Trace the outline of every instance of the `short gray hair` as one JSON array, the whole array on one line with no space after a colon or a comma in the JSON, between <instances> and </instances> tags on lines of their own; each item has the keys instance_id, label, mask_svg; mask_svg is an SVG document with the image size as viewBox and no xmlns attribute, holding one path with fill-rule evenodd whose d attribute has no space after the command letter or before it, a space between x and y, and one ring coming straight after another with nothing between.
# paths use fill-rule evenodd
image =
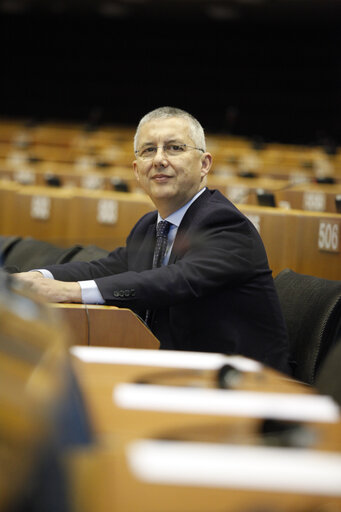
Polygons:
<instances>
[{"instance_id":1,"label":"short gray hair","mask_svg":"<svg viewBox=\"0 0 341 512\"><path fill-rule=\"evenodd\" d=\"M171 107L166 106L158 108L146 114L140 121L137 128L134 138L134 151L138 150L137 149L137 143L141 126L148 122L152 120L170 118L175 117L187 119L189 121L190 133L192 139L196 147L206 151L206 144L204 131L201 125L197 119L193 116L187 112L179 108Z\"/></svg>"}]
</instances>

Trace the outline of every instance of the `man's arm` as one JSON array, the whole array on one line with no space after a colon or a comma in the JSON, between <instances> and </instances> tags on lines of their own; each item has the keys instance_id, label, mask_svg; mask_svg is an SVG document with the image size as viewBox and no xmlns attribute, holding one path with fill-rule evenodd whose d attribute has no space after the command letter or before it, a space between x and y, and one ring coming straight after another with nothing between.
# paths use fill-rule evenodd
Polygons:
<instances>
[{"instance_id":1,"label":"man's arm","mask_svg":"<svg viewBox=\"0 0 341 512\"><path fill-rule=\"evenodd\" d=\"M94 280L95 276L102 276L109 275L126 271L127 267L126 262L126 252L125 248L118 248L110 253L108 257L103 258L89 262L71 262L63 264L51 265L44 269L34 269L33 271L11 274L25 283L32 292L36 293L49 302L72 302L92 304L104 304L104 300Z\"/></svg>"},{"instance_id":2,"label":"man's arm","mask_svg":"<svg viewBox=\"0 0 341 512\"><path fill-rule=\"evenodd\" d=\"M99 277L111 276L127 272L128 268L128 256L126 247L118 247L107 256L90 262L80 261L70 262L62 264L49 265L43 269L35 269L32 271L13 274L12 275L25 282L33 292L37 293L50 302L81 302L89 304L105 304L103 296L94 280ZM132 233L128 236L127 243L135 229L133 228Z\"/></svg>"},{"instance_id":3,"label":"man's arm","mask_svg":"<svg viewBox=\"0 0 341 512\"><path fill-rule=\"evenodd\" d=\"M34 293L35 293L48 302L71 302L82 303L81 285L77 282L65 282L47 278L44 277L41 272L37 271L27 272L12 274L18 280L23 281L28 289Z\"/></svg>"}]
</instances>

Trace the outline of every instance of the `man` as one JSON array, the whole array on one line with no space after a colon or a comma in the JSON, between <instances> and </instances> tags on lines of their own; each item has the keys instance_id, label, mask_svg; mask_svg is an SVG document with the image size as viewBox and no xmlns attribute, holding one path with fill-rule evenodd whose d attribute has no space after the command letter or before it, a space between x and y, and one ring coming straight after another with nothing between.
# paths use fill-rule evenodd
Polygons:
<instances>
[{"instance_id":1,"label":"man","mask_svg":"<svg viewBox=\"0 0 341 512\"><path fill-rule=\"evenodd\" d=\"M126 247L117 248L105 258L91 262L72 262L67 264L50 266L45 270L15 274L30 283L31 288L49 301L62 302L102 303L129 308L145 319L164 349L191 350L239 354L261 361L281 371L288 372L288 351L286 331L264 247L257 231L252 224L230 201L217 191L206 189L206 179L212 163L212 155L206 151L204 132L198 121L185 111L169 107L164 107L148 113L140 122L134 139L136 160L132 163L136 178L155 204L157 211L146 214L135 225L128 237ZM161 262L153 262L157 221L165 220L171 223L166 242L157 242L158 248L166 244L166 252ZM44 278L43 274L54 279Z\"/></svg>"}]
</instances>

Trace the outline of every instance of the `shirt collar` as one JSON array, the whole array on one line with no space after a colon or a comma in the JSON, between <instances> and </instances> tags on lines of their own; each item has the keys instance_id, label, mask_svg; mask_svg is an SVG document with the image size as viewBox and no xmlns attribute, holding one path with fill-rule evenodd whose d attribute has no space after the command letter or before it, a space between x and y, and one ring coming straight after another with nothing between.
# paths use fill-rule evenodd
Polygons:
<instances>
[{"instance_id":1,"label":"shirt collar","mask_svg":"<svg viewBox=\"0 0 341 512\"><path fill-rule=\"evenodd\" d=\"M199 191L192 199L179 209L168 216L164 219L163 220L159 213L158 212L158 217L157 221L166 220L177 227L179 227L180 224L186 212L193 202L203 193L206 188L205 186L204 188Z\"/></svg>"}]
</instances>

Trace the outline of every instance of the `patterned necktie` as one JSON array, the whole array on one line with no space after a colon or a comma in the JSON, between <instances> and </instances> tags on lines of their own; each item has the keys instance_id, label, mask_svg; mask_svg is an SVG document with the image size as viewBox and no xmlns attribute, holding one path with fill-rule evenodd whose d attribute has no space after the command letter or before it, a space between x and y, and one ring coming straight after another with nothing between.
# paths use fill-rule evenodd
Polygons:
<instances>
[{"instance_id":1,"label":"patterned necktie","mask_svg":"<svg viewBox=\"0 0 341 512\"><path fill-rule=\"evenodd\" d=\"M168 233L171 225L168 221L161 221L157 224L156 231L156 242L154 251L152 268L156 268L161 266L164 258L167 246L168 237ZM151 312L150 308L146 311L145 322L148 325L150 318Z\"/></svg>"},{"instance_id":2,"label":"patterned necktie","mask_svg":"<svg viewBox=\"0 0 341 512\"><path fill-rule=\"evenodd\" d=\"M164 258L166 250L168 238L168 234L171 224L167 221L161 221L157 224L156 231L156 243L154 251L153 261L152 268L160 267Z\"/></svg>"}]
</instances>

